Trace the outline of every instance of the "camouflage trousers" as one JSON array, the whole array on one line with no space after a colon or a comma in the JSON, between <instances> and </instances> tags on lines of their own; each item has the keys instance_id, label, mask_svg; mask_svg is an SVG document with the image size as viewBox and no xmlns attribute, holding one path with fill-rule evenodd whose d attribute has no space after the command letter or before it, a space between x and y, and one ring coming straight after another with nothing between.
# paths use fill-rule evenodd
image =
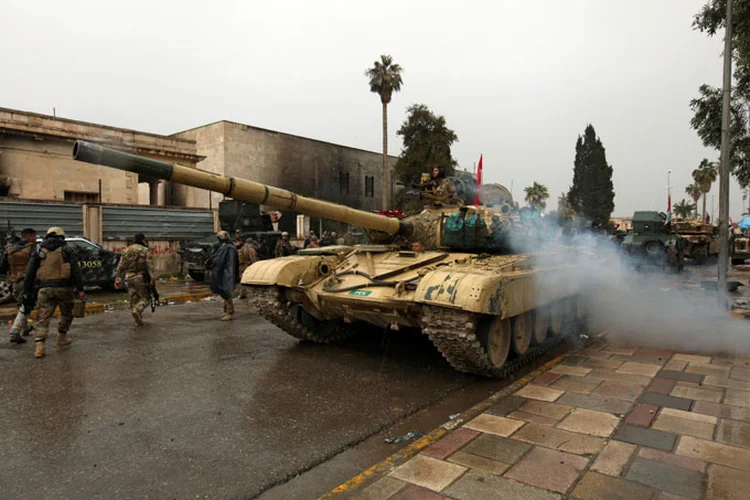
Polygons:
<instances>
[{"instance_id":1,"label":"camouflage trousers","mask_svg":"<svg viewBox=\"0 0 750 500\"><path fill-rule=\"evenodd\" d=\"M20 307L23 299L24 287L24 278L22 277L11 283L12 290L12 294L17 305ZM28 335L32 327L32 326L27 320L21 333L25 334L23 335ZM11 331L11 337L15 336L20 333Z\"/></svg>"},{"instance_id":2,"label":"camouflage trousers","mask_svg":"<svg viewBox=\"0 0 750 500\"><path fill-rule=\"evenodd\" d=\"M35 340L43 342L46 338L50 322L55 310L59 305L60 311L60 317L57 329L59 333L67 333L73 321L73 312L74 292L72 288L62 287L48 287L39 289L37 300L38 319L36 325L35 336Z\"/></svg>"},{"instance_id":3,"label":"camouflage trousers","mask_svg":"<svg viewBox=\"0 0 750 500\"><path fill-rule=\"evenodd\" d=\"M140 314L145 310L149 303L150 295L148 285L145 280L143 275L136 275L126 279L129 298L130 308L131 312L136 312Z\"/></svg>"},{"instance_id":4,"label":"camouflage trousers","mask_svg":"<svg viewBox=\"0 0 750 500\"><path fill-rule=\"evenodd\" d=\"M234 314L234 306L232 297L227 299L224 299L223 310L223 312L227 314L232 315Z\"/></svg>"}]
</instances>

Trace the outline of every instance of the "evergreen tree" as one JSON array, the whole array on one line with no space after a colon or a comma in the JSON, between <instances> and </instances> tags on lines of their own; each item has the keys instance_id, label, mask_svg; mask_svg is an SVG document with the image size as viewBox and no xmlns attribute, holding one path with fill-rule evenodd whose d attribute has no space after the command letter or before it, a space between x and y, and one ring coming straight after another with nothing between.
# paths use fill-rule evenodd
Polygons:
<instances>
[{"instance_id":1,"label":"evergreen tree","mask_svg":"<svg viewBox=\"0 0 750 500\"><path fill-rule=\"evenodd\" d=\"M614 191L612 179L613 168L606 161L605 149L601 141L597 136L593 126L589 124L586 128L583 136L577 137L573 184L568 193L568 200L573 210L596 223L605 226L608 222L614 207Z\"/></svg>"}]
</instances>

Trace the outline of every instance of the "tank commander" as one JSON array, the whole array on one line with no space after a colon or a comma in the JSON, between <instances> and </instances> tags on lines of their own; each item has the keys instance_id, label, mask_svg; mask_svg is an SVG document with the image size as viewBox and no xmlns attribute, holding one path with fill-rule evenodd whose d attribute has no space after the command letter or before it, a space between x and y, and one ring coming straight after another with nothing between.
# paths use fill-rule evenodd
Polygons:
<instances>
[{"instance_id":1,"label":"tank commander","mask_svg":"<svg viewBox=\"0 0 750 500\"><path fill-rule=\"evenodd\" d=\"M143 320L142 315L149 302L150 293L149 289L154 285L154 272L152 262L152 258L145 235L141 232L134 235L134 243L127 247L118 264L116 272L115 289L121 289L123 281L127 284L131 314L137 326L143 326Z\"/></svg>"},{"instance_id":2,"label":"tank commander","mask_svg":"<svg viewBox=\"0 0 750 500\"><path fill-rule=\"evenodd\" d=\"M25 275L23 300L31 309L35 285L39 288L37 296L38 314L35 338L36 347L34 357L41 358L45 356L45 343L50 321L56 308L60 307L60 316L57 339L55 347L59 348L72 344L72 339L67 335L73 320L73 303L76 295L82 300L84 296L82 276L72 251L66 244L64 231L58 227L51 227L42 241L32 250Z\"/></svg>"},{"instance_id":3,"label":"tank commander","mask_svg":"<svg viewBox=\"0 0 750 500\"><path fill-rule=\"evenodd\" d=\"M3 254L0 263L0 275L7 274L13 296L17 306L20 306L23 300L25 272L30 258L31 252L36 242L36 231L31 228L24 228L21 233L21 239L14 242L9 242ZM33 327L26 322L22 331L10 331L10 342L19 344L27 342L22 336L28 336L33 328Z\"/></svg>"},{"instance_id":4,"label":"tank commander","mask_svg":"<svg viewBox=\"0 0 750 500\"><path fill-rule=\"evenodd\" d=\"M437 203L447 205L463 205L463 201L458 197L455 185L452 180L446 178L443 167L435 166L432 170L432 176L430 182L420 184L419 187L426 188L430 190L427 197Z\"/></svg>"},{"instance_id":5,"label":"tank commander","mask_svg":"<svg viewBox=\"0 0 750 500\"><path fill-rule=\"evenodd\" d=\"M285 231L281 234L281 238L277 243L275 249L275 257L282 257L294 254L293 253L293 249L289 240L289 233Z\"/></svg>"},{"instance_id":6,"label":"tank commander","mask_svg":"<svg viewBox=\"0 0 750 500\"><path fill-rule=\"evenodd\" d=\"M216 235L219 241L219 245L206 263L206 269L212 270L211 283L211 291L224 299L222 321L231 321L234 313L234 307L232 298L235 290L236 285L240 282L239 267L239 260L237 250L230 240L230 235L225 231L221 231Z\"/></svg>"},{"instance_id":7,"label":"tank commander","mask_svg":"<svg viewBox=\"0 0 750 500\"><path fill-rule=\"evenodd\" d=\"M420 240L416 240L411 243L411 251L417 253L423 253L425 250L424 244Z\"/></svg>"}]
</instances>

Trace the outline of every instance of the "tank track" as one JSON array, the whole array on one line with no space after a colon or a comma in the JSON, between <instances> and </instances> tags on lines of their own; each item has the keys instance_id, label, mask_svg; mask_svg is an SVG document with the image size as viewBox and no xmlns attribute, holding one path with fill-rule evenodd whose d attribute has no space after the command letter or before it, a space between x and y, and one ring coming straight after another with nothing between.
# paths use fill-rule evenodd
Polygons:
<instances>
[{"instance_id":1,"label":"tank track","mask_svg":"<svg viewBox=\"0 0 750 500\"><path fill-rule=\"evenodd\" d=\"M427 305L423 310L422 322L424 326L423 331L446 359L457 371L495 378L507 378L512 376L525 366L539 358L550 349L564 342L565 336L547 337L541 345L529 349L524 355L508 360L500 367L493 367L488 355L475 334L477 318L476 314Z\"/></svg>"},{"instance_id":2,"label":"tank track","mask_svg":"<svg viewBox=\"0 0 750 500\"><path fill-rule=\"evenodd\" d=\"M311 329L302 324L292 312L286 303L282 302L281 291L278 287L253 287L248 294L249 304L256 309L258 314L288 334L296 338L317 343L325 344L341 340L352 336L356 333L354 329L343 327L336 328L333 332L322 334Z\"/></svg>"}]
</instances>

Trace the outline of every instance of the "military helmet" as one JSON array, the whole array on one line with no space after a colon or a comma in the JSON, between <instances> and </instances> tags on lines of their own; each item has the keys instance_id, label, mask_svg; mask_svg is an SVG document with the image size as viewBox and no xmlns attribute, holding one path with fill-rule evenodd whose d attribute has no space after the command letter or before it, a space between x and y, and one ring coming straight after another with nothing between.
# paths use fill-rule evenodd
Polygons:
<instances>
[{"instance_id":1,"label":"military helmet","mask_svg":"<svg viewBox=\"0 0 750 500\"><path fill-rule=\"evenodd\" d=\"M282 237L285 236L289 236L289 233L285 231L281 233Z\"/></svg>"},{"instance_id":2,"label":"military helmet","mask_svg":"<svg viewBox=\"0 0 750 500\"><path fill-rule=\"evenodd\" d=\"M47 231L46 235L48 236L50 235L65 236L65 233L63 229L59 227L50 227Z\"/></svg>"},{"instance_id":3,"label":"military helmet","mask_svg":"<svg viewBox=\"0 0 750 500\"><path fill-rule=\"evenodd\" d=\"M220 240L228 240L230 237L229 233L226 231L222 231L224 230L217 232L216 237Z\"/></svg>"}]
</instances>

